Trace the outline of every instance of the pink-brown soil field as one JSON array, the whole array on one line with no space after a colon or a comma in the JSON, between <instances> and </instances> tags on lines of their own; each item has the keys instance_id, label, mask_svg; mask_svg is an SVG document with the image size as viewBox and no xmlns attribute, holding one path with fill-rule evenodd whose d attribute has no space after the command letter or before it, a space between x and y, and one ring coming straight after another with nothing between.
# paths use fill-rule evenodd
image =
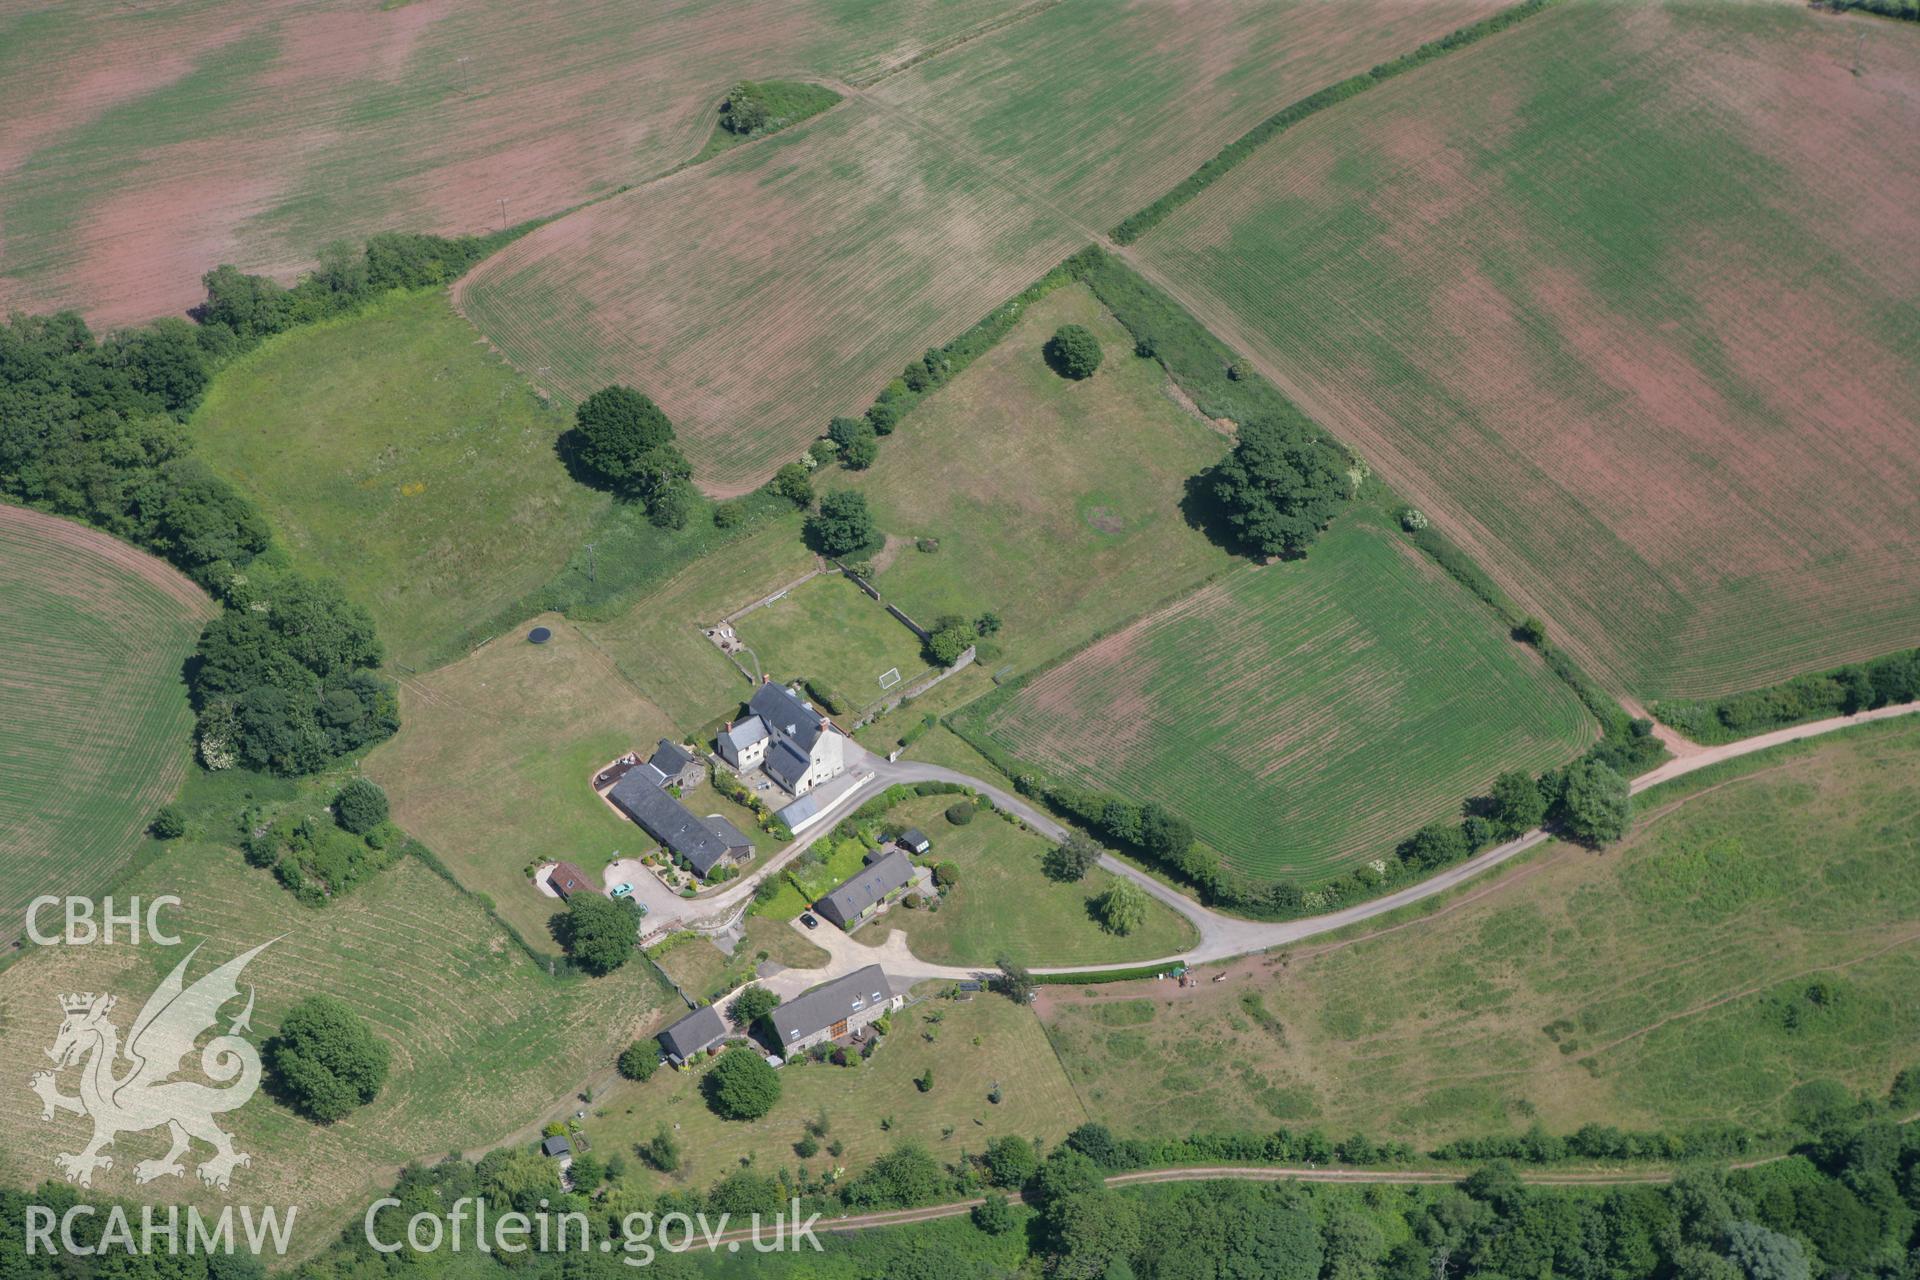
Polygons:
<instances>
[{"instance_id":1,"label":"pink-brown soil field","mask_svg":"<svg viewBox=\"0 0 1920 1280\"><path fill-rule=\"evenodd\" d=\"M1813 14L1796 6L1626 6L1575 1L1316 116L1270 143L1135 245L1130 256L1434 518L1616 693L1643 698L1718 695L1915 644L1920 631L1920 313L1912 304L1920 258L1920 29Z\"/></svg>"},{"instance_id":2,"label":"pink-brown soil field","mask_svg":"<svg viewBox=\"0 0 1920 1280\"><path fill-rule=\"evenodd\" d=\"M1492 1L1194 4L1061 0L860 89L831 113L738 153L577 212L517 243L474 272L458 297L475 324L537 382L573 400L612 380L640 385L675 418L704 489L723 494L749 487L801 451L835 415L859 413L909 359L953 338L1061 257L1178 181L1233 137L1288 102L1493 11Z\"/></svg>"},{"instance_id":3,"label":"pink-brown soil field","mask_svg":"<svg viewBox=\"0 0 1920 1280\"><path fill-rule=\"evenodd\" d=\"M542 385L574 399L615 380L645 388L671 415L702 487L723 495L752 487L821 432L834 414L857 413L910 358L989 311L1076 247L1077 238L1037 206L954 159L926 136L857 99L812 122L541 228L485 262L460 285L455 298L475 325Z\"/></svg>"},{"instance_id":4,"label":"pink-brown soil field","mask_svg":"<svg viewBox=\"0 0 1920 1280\"><path fill-rule=\"evenodd\" d=\"M728 84L739 78L875 75L1016 8L1015 0L889 0L853 16L826 0L756 0L725 6L689 0L643 5L604 0L373 3L369 0L169 0L136 6L4 1L0 15L0 309L74 307L106 326L183 310L200 299L199 276L222 261L290 278L329 241L384 230L480 232L520 222L667 171L699 150Z\"/></svg>"},{"instance_id":5,"label":"pink-brown soil field","mask_svg":"<svg viewBox=\"0 0 1920 1280\"><path fill-rule=\"evenodd\" d=\"M1304 561L1239 569L960 713L964 732L993 740L1023 768L1139 802L1152 801L1187 819L1231 870L1258 881L1291 878L1307 883L1388 855L1397 840L1427 821L1448 817L1504 768L1544 769L1573 757L1590 741L1594 724L1570 691L1531 653L1502 634L1492 614L1393 531L1357 512L1331 530Z\"/></svg>"}]
</instances>

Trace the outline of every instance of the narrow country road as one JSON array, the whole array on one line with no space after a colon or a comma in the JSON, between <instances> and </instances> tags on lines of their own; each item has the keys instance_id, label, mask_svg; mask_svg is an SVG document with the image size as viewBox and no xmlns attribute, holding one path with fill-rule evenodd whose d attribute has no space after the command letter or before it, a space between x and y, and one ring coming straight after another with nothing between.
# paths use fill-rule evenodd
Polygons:
<instances>
[{"instance_id":1,"label":"narrow country road","mask_svg":"<svg viewBox=\"0 0 1920 1280\"><path fill-rule=\"evenodd\" d=\"M1449 891L1492 870L1553 837L1538 828L1394 892L1342 910L1308 918L1279 922L1248 920L1214 911L1137 867L1109 854L1101 858L1102 869L1130 880L1193 922L1201 937L1194 947L1173 955L1133 962L1034 968L1035 975L1126 970L1145 966L1214 963L1268 950L1349 927ZM1920 712L1919 702L1808 723L1676 757L1631 782L1635 794L1728 760L1866 723ZM1067 828L1004 788L939 765L870 757L866 766L874 775L855 797L861 802L889 786L935 781L970 786L1050 840L1065 839ZM804 975L817 973L819 981L867 963L879 963L909 979L953 977L986 972L914 961L898 936L879 947L868 947L833 931L824 925L812 940L827 946L836 959L830 970L788 971L786 986L805 980Z\"/></svg>"}]
</instances>

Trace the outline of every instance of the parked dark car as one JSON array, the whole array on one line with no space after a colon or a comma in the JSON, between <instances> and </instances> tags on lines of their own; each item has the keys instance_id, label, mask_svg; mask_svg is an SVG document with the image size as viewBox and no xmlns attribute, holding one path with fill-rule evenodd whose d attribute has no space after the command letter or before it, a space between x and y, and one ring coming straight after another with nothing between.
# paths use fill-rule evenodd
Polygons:
<instances>
[{"instance_id":1,"label":"parked dark car","mask_svg":"<svg viewBox=\"0 0 1920 1280\"><path fill-rule=\"evenodd\" d=\"M800 918L802 923L807 929L811 930L818 927L819 922L815 916L810 913L803 913Z\"/></svg>"}]
</instances>

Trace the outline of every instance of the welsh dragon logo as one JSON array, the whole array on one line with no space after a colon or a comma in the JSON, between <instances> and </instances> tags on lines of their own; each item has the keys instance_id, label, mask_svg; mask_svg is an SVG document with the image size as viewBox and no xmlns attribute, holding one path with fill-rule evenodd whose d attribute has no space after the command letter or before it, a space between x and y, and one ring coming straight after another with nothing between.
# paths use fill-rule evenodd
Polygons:
<instances>
[{"instance_id":1,"label":"welsh dragon logo","mask_svg":"<svg viewBox=\"0 0 1920 1280\"><path fill-rule=\"evenodd\" d=\"M87 993L60 997L65 1018L48 1056L57 1064L55 1070L35 1072L29 1084L43 1101L43 1119L52 1120L58 1110L92 1117L93 1137L81 1152L55 1154L53 1164L78 1186L90 1186L95 1170L111 1170L113 1158L102 1153L120 1134L166 1127L172 1146L162 1158L140 1161L134 1169L137 1183L185 1173L181 1160L195 1138L213 1146L214 1154L196 1167L199 1178L211 1187L227 1188L234 1167L251 1163L250 1156L235 1149L232 1136L214 1123L214 1117L244 1105L256 1091L262 1074L257 1048L238 1034L248 1028L255 998L249 986L246 1006L221 1035L214 1036L199 1052L200 1071L222 1088L174 1077L184 1066L201 1034L216 1025L221 1007L239 996L238 975L269 942L241 955L186 986L183 979L197 946L151 994L132 1026L124 1048L110 1016L117 1002L112 995ZM72 1066L80 1066L77 1097L59 1093L57 1074Z\"/></svg>"}]
</instances>

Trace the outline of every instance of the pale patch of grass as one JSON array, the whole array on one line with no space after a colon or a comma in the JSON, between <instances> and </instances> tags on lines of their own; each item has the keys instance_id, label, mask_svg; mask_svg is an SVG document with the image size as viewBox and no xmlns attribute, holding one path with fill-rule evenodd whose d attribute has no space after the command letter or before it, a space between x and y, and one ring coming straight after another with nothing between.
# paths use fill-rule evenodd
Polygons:
<instances>
[{"instance_id":1,"label":"pale patch of grass","mask_svg":"<svg viewBox=\"0 0 1920 1280\"><path fill-rule=\"evenodd\" d=\"M666 715L632 688L608 659L564 619L551 614L534 620L553 632L547 644L530 645L519 631L490 643L456 664L401 682L403 721L401 733L366 757L366 771L390 793L395 819L432 847L467 888L488 895L500 913L537 947L554 949L546 925L563 904L538 892L524 873L529 864L554 857L571 861L593 876L617 853L632 855L654 845L649 836L594 795L590 782L597 767L632 749L647 754L672 728ZM712 798L703 786L693 797L697 805Z\"/></svg>"}]
</instances>

